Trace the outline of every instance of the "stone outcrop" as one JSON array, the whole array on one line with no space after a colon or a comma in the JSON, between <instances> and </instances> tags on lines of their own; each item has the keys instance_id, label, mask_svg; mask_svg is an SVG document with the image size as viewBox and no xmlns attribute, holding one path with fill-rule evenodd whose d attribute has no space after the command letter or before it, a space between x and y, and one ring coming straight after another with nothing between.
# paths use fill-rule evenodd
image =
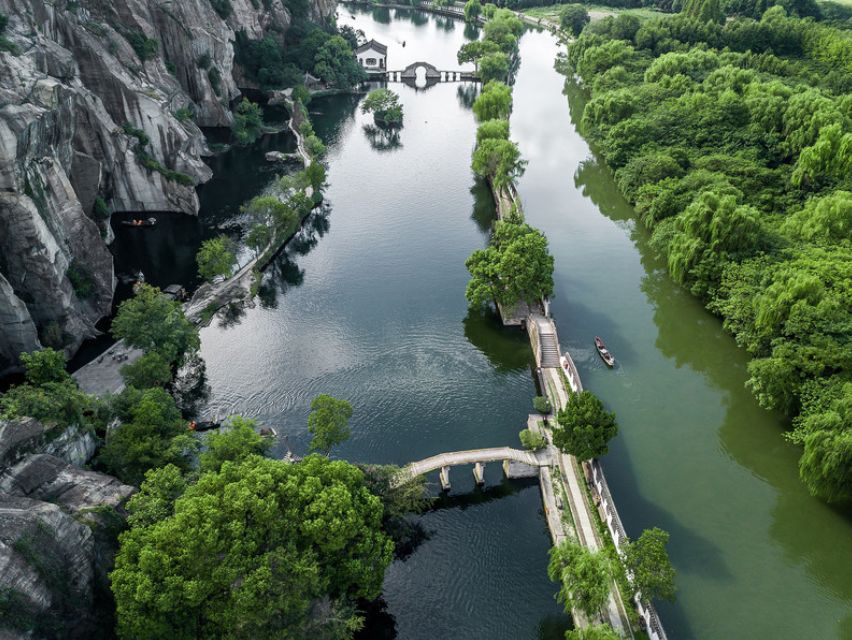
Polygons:
<instances>
[{"instance_id":1,"label":"stone outcrop","mask_svg":"<svg viewBox=\"0 0 852 640\"><path fill-rule=\"evenodd\" d=\"M283 0L224 0L230 11L223 20L208 0L55 0L0 0L0 13L10 18L3 36L17 51L0 51L0 375L16 367L18 353L49 345L73 353L85 338L96 335L95 323L110 312L114 287L112 257L106 245L110 235L108 219L111 212L170 211L195 214L199 206L195 186L209 179L212 173L200 157L209 152L199 126L227 126L231 123L230 102L239 95L233 44L239 31L254 39L270 34L282 41L292 20ZM325 19L334 11L334 0L311 0L310 10L315 20Z\"/></svg>"},{"instance_id":2,"label":"stone outcrop","mask_svg":"<svg viewBox=\"0 0 852 640\"><path fill-rule=\"evenodd\" d=\"M135 489L109 476L72 467L53 455L30 455L0 476L0 591L5 595L0 601L0 638L79 638L108 637L112 626L108 607L98 606L99 600L108 596L107 576L115 550L116 535L123 522L123 505Z\"/></svg>"},{"instance_id":3,"label":"stone outcrop","mask_svg":"<svg viewBox=\"0 0 852 640\"><path fill-rule=\"evenodd\" d=\"M15 464L28 455L39 453L49 454L75 466L83 466L93 457L97 447L97 439L93 433L77 426L64 427L56 425L46 425L35 419L26 417L8 421L0 421L0 469L4 469Z\"/></svg>"}]
</instances>

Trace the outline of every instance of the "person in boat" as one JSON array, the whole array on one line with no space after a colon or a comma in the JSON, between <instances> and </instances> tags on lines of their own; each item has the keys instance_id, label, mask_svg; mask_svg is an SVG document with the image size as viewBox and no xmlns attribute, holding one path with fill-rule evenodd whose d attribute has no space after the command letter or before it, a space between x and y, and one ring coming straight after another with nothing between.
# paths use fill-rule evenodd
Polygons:
<instances>
[{"instance_id":1,"label":"person in boat","mask_svg":"<svg viewBox=\"0 0 852 640\"><path fill-rule=\"evenodd\" d=\"M197 427L197 423L195 420L191 420L193 421L190 421L188 426L190 431L196 431Z\"/></svg>"}]
</instances>

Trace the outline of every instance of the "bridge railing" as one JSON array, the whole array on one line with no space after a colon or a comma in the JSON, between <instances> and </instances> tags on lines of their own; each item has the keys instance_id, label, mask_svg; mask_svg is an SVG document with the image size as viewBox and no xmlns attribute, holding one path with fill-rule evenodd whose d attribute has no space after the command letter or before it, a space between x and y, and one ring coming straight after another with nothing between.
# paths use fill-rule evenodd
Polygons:
<instances>
[{"instance_id":1,"label":"bridge railing","mask_svg":"<svg viewBox=\"0 0 852 640\"><path fill-rule=\"evenodd\" d=\"M619 515L616 509L615 504L603 472L603 468L598 460L593 460L588 463L591 469L592 483L600 499L600 505L605 514L605 521L616 549L618 553L624 555L625 547L629 540ZM644 621L646 630L651 640L668 640L656 610L652 603L644 600L638 592L633 595L633 600L641 617Z\"/></svg>"}]
</instances>

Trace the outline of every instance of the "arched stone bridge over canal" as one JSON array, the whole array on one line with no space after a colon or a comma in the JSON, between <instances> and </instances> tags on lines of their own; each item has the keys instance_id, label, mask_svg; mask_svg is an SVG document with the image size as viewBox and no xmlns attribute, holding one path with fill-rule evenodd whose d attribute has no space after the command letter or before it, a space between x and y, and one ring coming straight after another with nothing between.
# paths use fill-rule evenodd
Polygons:
<instances>
[{"instance_id":1,"label":"arched stone bridge over canal","mask_svg":"<svg viewBox=\"0 0 852 640\"><path fill-rule=\"evenodd\" d=\"M401 82L417 88L418 70L423 68L423 76L425 80L425 87L429 87L440 82L476 82L480 80L475 72L458 70L440 70L436 66L424 61L419 61L409 64L404 70L390 70L385 73L385 77L388 82Z\"/></svg>"},{"instance_id":2,"label":"arched stone bridge over canal","mask_svg":"<svg viewBox=\"0 0 852 640\"><path fill-rule=\"evenodd\" d=\"M548 449L534 452L505 447L497 447L444 453L411 463L401 469L392 482L392 486L399 486L419 476L439 470L442 488L447 491L450 487L449 469L454 466L474 464L473 474L478 485L484 484L484 464L491 462L502 462L504 471L507 477L524 477L538 474L538 468L548 466L553 463L551 454Z\"/></svg>"}]
</instances>

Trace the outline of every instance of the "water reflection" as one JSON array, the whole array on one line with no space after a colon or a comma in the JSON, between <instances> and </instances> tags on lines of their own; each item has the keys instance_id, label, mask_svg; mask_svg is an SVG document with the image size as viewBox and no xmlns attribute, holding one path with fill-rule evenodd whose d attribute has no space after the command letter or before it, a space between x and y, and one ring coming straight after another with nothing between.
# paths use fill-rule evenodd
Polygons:
<instances>
[{"instance_id":1,"label":"water reflection","mask_svg":"<svg viewBox=\"0 0 852 640\"><path fill-rule=\"evenodd\" d=\"M476 223L479 229L486 235L490 235L491 228L496 218L496 209L493 197L490 189L486 181L482 178L477 177L470 191L474 199L474 203L471 217Z\"/></svg>"},{"instance_id":2,"label":"water reflection","mask_svg":"<svg viewBox=\"0 0 852 640\"><path fill-rule=\"evenodd\" d=\"M369 142L372 149L379 152L388 152L400 149L402 146L399 129L393 128L394 129L381 127L372 124L368 124L363 126L365 136Z\"/></svg>"},{"instance_id":3,"label":"water reflection","mask_svg":"<svg viewBox=\"0 0 852 640\"><path fill-rule=\"evenodd\" d=\"M456 26L456 19L450 17L444 16L434 16L434 22L437 28L446 31L451 31L455 30Z\"/></svg>"},{"instance_id":4,"label":"water reflection","mask_svg":"<svg viewBox=\"0 0 852 640\"><path fill-rule=\"evenodd\" d=\"M464 25L464 29L463 33L465 38L470 41L474 40L478 40L480 35L480 29L478 25L473 23L467 23L467 21Z\"/></svg>"},{"instance_id":5,"label":"water reflection","mask_svg":"<svg viewBox=\"0 0 852 640\"><path fill-rule=\"evenodd\" d=\"M472 109L473 104L479 92L479 85L476 83L462 83L457 86L456 93L458 102L463 108Z\"/></svg>"},{"instance_id":6,"label":"water reflection","mask_svg":"<svg viewBox=\"0 0 852 640\"><path fill-rule=\"evenodd\" d=\"M390 24L391 20L391 16L390 9L386 7L373 7L371 11L371 16L374 21L378 23L385 24Z\"/></svg>"},{"instance_id":7,"label":"water reflection","mask_svg":"<svg viewBox=\"0 0 852 640\"><path fill-rule=\"evenodd\" d=\"M496 312L491 309L485 310L469 309L467 315L463 321L465 338L474 346L487 357L489 362L497 372L502 373L532 369L534 361L525 333L515 328L504 327L497 316Z\"/></svg>"}]
</instances>

